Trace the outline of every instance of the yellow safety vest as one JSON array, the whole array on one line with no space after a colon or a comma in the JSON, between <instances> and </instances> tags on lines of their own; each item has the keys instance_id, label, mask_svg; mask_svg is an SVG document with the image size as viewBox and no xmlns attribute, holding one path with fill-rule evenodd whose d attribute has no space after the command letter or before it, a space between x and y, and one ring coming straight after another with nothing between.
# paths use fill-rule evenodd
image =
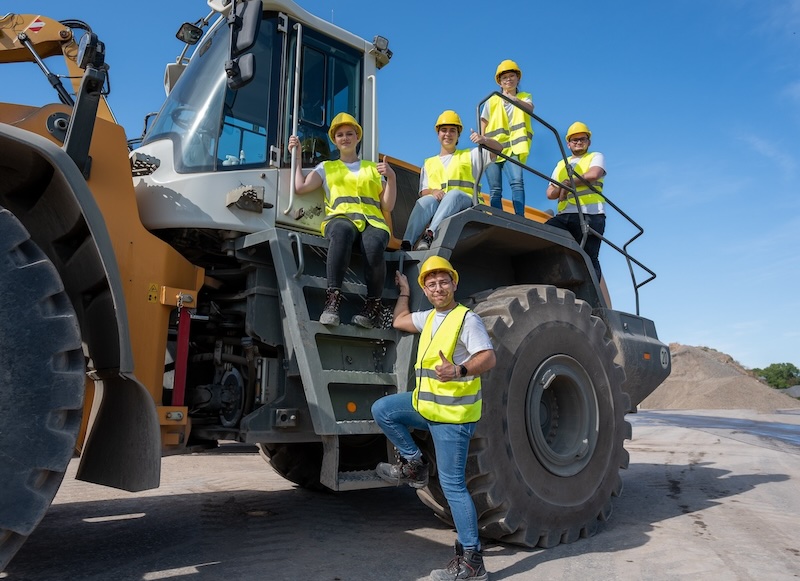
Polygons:
<instances>
[{"instance_id":1,"label":"yellow safety vest","mask_svg":"<svg viewBox=\"0 0 800 581\"><path fill-rule=\"evenodd\" d=\"M332 219L338 217L345 217L352 221L360 233L364 230L367 222L373 226L389 232L389 228L384 219L381 208L380 195L383 186L375 162L361 161L359 172L352 172L343 161L337 160L324 162L325 177L328 188L325 202L326 208L326 216L322 223L321 228L324 236L326 224Z\"/></svg>"},{"instance_id":2,"label":"yellow safety vest","mask_svg":"<svg viewBox=\"0 0 800 581\"><path fill-rule=\"evenodd\" d=\"M433 337L432 328L436 310L431 311L422 330L419 342L415 367L417 384L412 396L413 407L424 417L431 421L456 424L475 422L480 419L482 402L480 376L458 377L448 382L441 382L437 379L435 367L441 364L440 351L451 361L466 317L469 311L467 307L459 304L447 314Z\"/></svg>"},{"instance_id":3,"label":"yellow safety vest","mask_svg":"<svg viewBox=\"0 0 800 581\"><path fill-rule=\"evenodd\" d=\"M485 136L496 140L504 146L502 153L507 156L515 155L519 157L520 162L525 163L530 150L530 145L533 134L531 126L531 116L515 105L510 121L505 109L506 101L495 95L488 100L488 118L485 130ZM531 94L519 91L516 96L520 99L531 99ZM496 161L501 162L505 161L502 157L498 157Z\"/></svg>"},{"instance_id":4,"label":"yellow safety vest","mask_svg":"<svg viewBox=\"0 0 800 581\"><path fill-rule=\"evenodd\" d=\"M446 168L442 163L439 155L427 158L424 163L424 167L428 182L428 187L432 189L440 189L446 192L452 189L459 189L472 197L475 186L475 180L472 172L471 149L455 150L450 162Z\"/></svg>"},{"instance_id":5,"label":"yellow safety vest","mask_svg":"<svg viewBox=\"0 0 800 581\"><path fill-rule=\"evenodd\" d=\"M593 213L597 213L597 210L602 210L602 205L605 201L602 194L604 176L590 184L600 193L596 193L580 179L576 177L575 182L576 189L583 212ZM581 157L575 164L574 168L576 173L583 175L590 169L591 161L596 152L590 152ZM568 178L565 162L562 159L557 166L557 181L561 182ZM570 193L565 201L559 201L557 206L558 212L561 212L570 206L576 207L574 198Z\"/></svg>"}]
</instances>

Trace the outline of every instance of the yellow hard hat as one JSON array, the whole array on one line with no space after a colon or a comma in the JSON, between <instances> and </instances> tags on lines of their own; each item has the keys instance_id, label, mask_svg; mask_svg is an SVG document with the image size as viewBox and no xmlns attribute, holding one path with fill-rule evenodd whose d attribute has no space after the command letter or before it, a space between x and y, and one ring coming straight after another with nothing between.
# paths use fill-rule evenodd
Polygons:
<instances>
[{"instance_id":1,"label":"yellow hard hat","mask_svg":"<svg viewBox=\"0 0 800 581\"><path fill-rule=\"evenodd\" d=\"M455 285L457 285L459 279L459 275L448 260L439 256L431 256L423 262L418 279L419 287L424 287L424 281L428 274L439 271L445 271L449 273Z\"/></svg>"},{"instance_id":2,"label":"yellow hard hat","mask_svg":"<svg viewBox=\"0 0 800 581\"><path fill-rule=\"evenodd\" d=\"M453 125L459 127L459 133L463 130L463 126L460 117L455 111L447 110L441 113L436 122L435 129L438 133L440 125Z\"/></svg>"},{"instance_id":3,"label":"yellow hard hat","mask_svg":"<svg viewBox=\"0 0 800 581\"><path fill-rule=\"evenodd\" d=\"M335 133L339 126L344 125L351 125L355 128L358 140L362 140L362 128L353 116L345 112L341 112L335 116L331 123L328 135L331 141L335 143L335 138L334 140Z\"/></svg>"},{"instance_id":4,"label":"yellow hard hat","mask_svg":"<svg viewBox=\"0 0 800 581\"><path fill-rule=\"evenodd\" d=\"M500 79L501 74L505 72L516 72L521 81L522 73L517 63L512 60L506 59L499 64L496 70L495 78L498 85L501 84Z\"/></svg>"},{"instance_id":5,"label":"yellow hard hat","mask_svg":"<svg viewBox=\"0 0 800 581\"><path fill-rule=\"evenodd\" d=\"M565 138L568 142L572 135L580 133L586 133L591 140L591 132L586 124L582 122L576 120L569 128L566 134Z\"/></svg>"}]
</instances>

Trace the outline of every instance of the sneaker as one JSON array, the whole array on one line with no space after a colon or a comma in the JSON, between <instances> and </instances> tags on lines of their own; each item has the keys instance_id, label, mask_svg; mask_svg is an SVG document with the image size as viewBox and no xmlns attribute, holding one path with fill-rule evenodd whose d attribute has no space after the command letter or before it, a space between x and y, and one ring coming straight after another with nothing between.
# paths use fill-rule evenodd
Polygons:
<instances>
[{"instance_id":1,"label":"sneaker","mask_svg":"<svg viewBox=\"0 0 800 581\"><path fill-rule=\"evenodd\" d=\"M426 230L421 237L419 242L417 243L416 250L428 250L432 244L434 236L432 230Z\"/></svg>"},{"instance_id":2,"label":"sneaker","mask_svg":"<svg viewBox=\"0 0 800 581\"><path fill-rule=\"evenodd\" d=\"M353 317L352 322L354 324L368 329L381 327L381 317L383 306L380 298L370 298L368 297L365 302L361 312Z\"/></svg>"},{"instance_id":3,"label":"sneaker","mask_svg":"<svg viewBox=\"0 0 800 581\"><path fill-rule=\"evenodd\" d=\"M403 484L407 484L413 488L423 488L428 484L429 476L429 465L425 460L409 461L401 457L397 464L379 463L376 469L377 474L384 480L397 486Z\"/></svg>"},{"instance_id":4,"label":"sneaker","mask_svg":"<svg viewBox=\"0 0 800 581\"><path fill-rule=\"evenodd\" d=\"M400 249L404 251L411 251L412 247L411 242L407 240L403 240L401 243Z\"/></svg>"},{"instance_id":5,"label":"sneaker","mask_svg":"<svg viewBox=\"0 0 800 581\"><path fill-rule=\"evenodd\" d=\"M338 326L340 323L339 309L342 297L340 289L332 288L328 288L326 291L326 300L324 308L319 320L323 325L334 326Z\"/></svg>"},{"instance_id":6,"label":"sneaker","mask_svg":"<svg viewBox=\"0 0 800 581\"><path fill-rule=\"evenodd\" d=\"M431 581L452 581L459 580L482 581L488 581L489 577L484 567L482 555L480 551L468 550L464 551L460 544L456 541L456 554L445 569L433 570L430 575Z\"/></svg>"}]
</instances>

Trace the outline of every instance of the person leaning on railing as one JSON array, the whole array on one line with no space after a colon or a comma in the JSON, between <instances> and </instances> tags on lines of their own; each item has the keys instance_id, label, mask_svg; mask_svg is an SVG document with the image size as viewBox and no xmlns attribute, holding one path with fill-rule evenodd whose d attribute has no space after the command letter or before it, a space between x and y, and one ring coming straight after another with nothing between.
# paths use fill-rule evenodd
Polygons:
<instances>
[{"instance_id":1,"label":"person leaning on railing","mask_svg":"<svg viewBox=\"0 0 800 581\"><path fill-rule=\"evenodd\" d=\"M592 133L584 123L577 121L570 126L566 135L567 145L572 154L567 160L574 172L584 178L575 177L574 182L584 217L590 228L602 235L605 230L606 219L604 206L605 200L602 194L604 176L606 175L604 155L599 152L589 152ZM547 188L546 195L548 199L558 200L557 214L545 224L568 230L579 243L583 237L575 198L567 188L550 183ZM584 249L589 256L595 269L598 281L602 280L599 259L601 239L591 233L587 239ZM562 159L556 166L551 176L553 180L568 187L571 183L565 163Z\"/></svg>"}]
</instances>

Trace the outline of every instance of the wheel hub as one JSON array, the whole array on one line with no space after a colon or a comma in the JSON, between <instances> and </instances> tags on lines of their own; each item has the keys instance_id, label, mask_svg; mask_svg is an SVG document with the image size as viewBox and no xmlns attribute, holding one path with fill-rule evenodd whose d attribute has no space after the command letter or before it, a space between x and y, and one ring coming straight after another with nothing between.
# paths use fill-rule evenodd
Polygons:
<instances>
[{"instance_id":1,"label":"wheel hub","mask_svg":"<svg viewBox=\"0 0 800 581\"><path fill-rule=\"evenodd\" d=\"M564 355L554 355L545 360L534 373L529 384L526 399L526 427L530 446L544 467L557 476L568 477L578 473L588 464L596 447L599 421L599 410L593 382L583 366L574 358Z\"/></svg>"}]
</instances>

